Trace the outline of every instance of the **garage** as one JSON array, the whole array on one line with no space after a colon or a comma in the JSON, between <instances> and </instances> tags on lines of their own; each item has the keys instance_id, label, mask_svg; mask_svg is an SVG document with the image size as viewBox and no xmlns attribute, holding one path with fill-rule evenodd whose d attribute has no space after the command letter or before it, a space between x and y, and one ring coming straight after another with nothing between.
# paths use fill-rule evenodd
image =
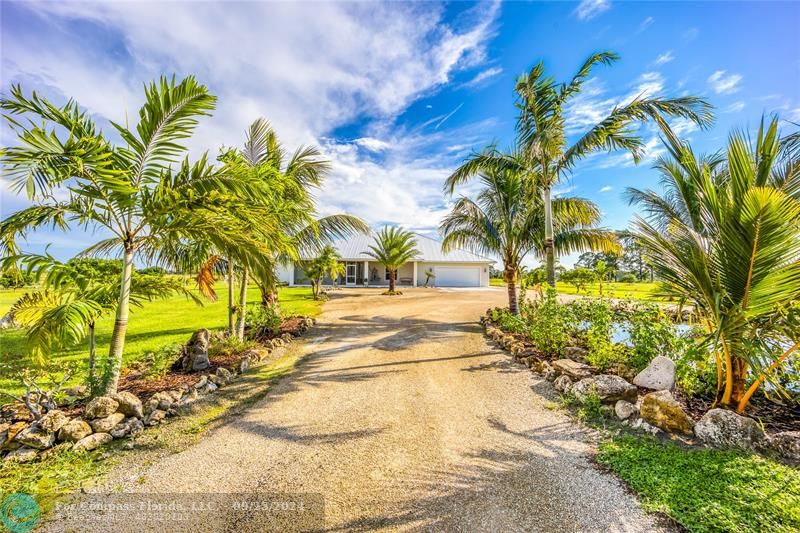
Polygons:
<instances>
[{"instance_id":1,"label":"garage","mask_svg":"<svg viewBox=\"0 0 800 533\"><path fill-rule=\"evenodd\" d=\"M435 286L440 287L477 287L481 286L481 267L464 266L452 267L444 267L438 266L434 268L435 280Z\"/></svg>"}]
</instances>

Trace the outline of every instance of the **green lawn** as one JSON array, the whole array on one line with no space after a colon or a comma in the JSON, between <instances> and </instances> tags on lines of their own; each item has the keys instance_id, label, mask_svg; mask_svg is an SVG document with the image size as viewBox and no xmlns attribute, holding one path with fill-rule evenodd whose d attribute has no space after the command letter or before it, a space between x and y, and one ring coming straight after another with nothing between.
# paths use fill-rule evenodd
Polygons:
<instances>
[{"instance_id":1,"label":"green lawn","mask_svg":"<svg viewBox=\"0 0 800 533\"><path fill-rule=\"evenodd\" d=\"M663 443L649 437L619 436L602 444L597 459L628 483L631 488L639 494L645 509L666 514L693 532L715 532L719 531L756 532L764 531L777 532L800 531L800 470L782 464L758 455L750 455L736 452L705 449L685 449L671 443Z\"/></svg>"},{"instance_id":2,"label":"green lawn","mask_svg":"<svg viewBox=\"0 0 800 533\"><path fill-rule=\"evenodd\" d=\"M183 297L147 303L143 308L132 308L126 339L125 362L135 361L147 353L164 346L185 343L194 331L203 327L213 330L227 327L226 304L226 289L221 283L217 288L219 300L215 302L206 301L202 307ZM312 300L310 287L284 287L279 289L279 302L283 313L287 315L295 314L313 316L319 316L322 302ZM25 351L25 333L20 330L0 330L0 354L3 362L24 362L26 358ZM53 354L50 359L62 362L84 365L86 360L86 347L82 345L60 350ZM98 322L97 331L98 354L104 354L109 345L113 323L113 316L108 316ZM4 314L17 298L26 291L18 290L0 290L0 315ZM18 385L8 378L7 371L0 367L0 390L11 391L18 390ZM260 294L255 286L248 291L248 304L255 305L260 301Z\"/></svg>"},{"instance_id":3,"label":"green lawn","mask_svg":"<svg viewBox=\"0 0 800 533\"><path fill-rule=\"evenodd\" d=\"M658 283L640 282L634 283L612 282L614 283L603 283L603 296L611 298L626 299L631 299L643 301L667 301L664 297L658 296ZM596 297L600 296L599 284L595 283L589 284L578 293L575 286L567 283L557 282L556 287L559 294L564 294L590 296ZM506 284L504 280L497 278L490 278L490 286L497 287L505 287Z\"/></svg>"}]
</instances>

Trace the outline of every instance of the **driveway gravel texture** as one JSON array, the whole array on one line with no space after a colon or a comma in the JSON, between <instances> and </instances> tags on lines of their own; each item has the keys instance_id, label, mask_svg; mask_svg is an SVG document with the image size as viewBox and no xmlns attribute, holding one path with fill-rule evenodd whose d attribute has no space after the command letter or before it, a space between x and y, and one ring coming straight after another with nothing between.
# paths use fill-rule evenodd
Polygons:
<instances>
[{"instance_id":1,"label":"driveway gravel texture","mask_svg":"<svg viewBox=\"0 0 800 533\"><path fill-rule=\"evenodd\" d=\"M661 531L671 527L656 516L645 514L632 494L617 479L592 465L593 433L575 424L566 413L551 404L557 398L550 384L528 371L486 340L477 319L488 307L505 304L505 289L409 289L401 296L389 297L372 288L335 290L317 326L301 341L307 356L297 369L277 383L265 398L203 437L196 445L147 465L119 469L102 485L90 490L109 493L211 493L260 495L279 494L310 494L324 499L324 521L306 521L290 513L264 518L268 513L235 514L224 509L178 524L163 525L161 531L247 531L315 529L329 531L405 530L442 531L556 531ZM102 530L141 531L149 529L128 520ZM47 529L59 530L59 520L48 522Z\"/></svg>"}]
</instances>

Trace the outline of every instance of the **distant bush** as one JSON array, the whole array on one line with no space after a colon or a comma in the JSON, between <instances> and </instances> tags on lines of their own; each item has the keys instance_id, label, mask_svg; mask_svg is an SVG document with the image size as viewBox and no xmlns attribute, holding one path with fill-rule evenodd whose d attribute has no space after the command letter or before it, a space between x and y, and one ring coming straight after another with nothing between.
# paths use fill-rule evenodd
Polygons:
<instances>
[{"instance_id":1,"label":"distant bush","mask_svg":"<svg viewBox=\"0 0 800 533\"><path fill-rule=\"evenodd\" d=\"M31 285L34 283L33 277L25 272L14 272L12 273L3 273L0 277L0 288L20 288Z\"/></svg>"},{"instance_id":2,"label":"distant bush","mask_svg":"<svg viewBox=\"0 0 800 533\"><path fill-rule=\"evenodd\" d=\"M166 272L164 268L156 266L151 266L138 270L138 273L144 275L164 275Z\"/></svg>"},{"instance_id":3,"label":"distant bush","mask_svg":"<svg viewBox=\"0 0 800 533\"><path fill-rule=\"evenodd\" d=\"M631 273L625 273L620 277L619 281L625 283L636 283L638 280L635 274Z\"/></svg>"}]
</instances>

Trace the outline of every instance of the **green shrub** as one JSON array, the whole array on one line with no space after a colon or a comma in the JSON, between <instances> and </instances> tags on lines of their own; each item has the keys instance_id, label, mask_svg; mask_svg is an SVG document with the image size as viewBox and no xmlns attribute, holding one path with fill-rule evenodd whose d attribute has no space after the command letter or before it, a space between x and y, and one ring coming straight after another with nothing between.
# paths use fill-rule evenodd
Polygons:
<instances>
[{"instance_id":1,"label":"green shrub","mask_svg":"<svg viewBox=\"0 0 800 533\"><path fill-rule=\"evenodd\" d=\"M531 306L528 317L528 335L532 342L541 350L551 356L561 355L577 329L577 321L571 306L558 303L554 289L550 288L544 300Z\"/></svg>"},{"instance_id":2,"label":"green shrub","mask_svg":"<svg viewBox=\"0 0 800 533\"><path fill-rule=\"evenodd\" d=\"M678 334L675 325L661 306L650 304L639 304L634 307L632 312L628 314L627 321L624 326L629 335L632 348L627 365L636 372L642 371L657 355L677 359L685 348L684 343Z\"/></svg>"},{"instance_id":3,"label":"green shrub","mask_svg":"<svg viewBox=\"0 0 800 533\"><path fill-rule=\"evenodd\" d=\"M252 348L257 346L257 341L249 340L240 341L236 336L226 336L221 339L211 344L209 348L209 357L222 356L226 356L240 353L247 349Z\"/></svg>"},{"instance_id":4,"label":"green shrub","mask_svg":"<svg viewBox=\"0 0 800 533\"><path fill-rule=\"evenodd\" d=\"M132 368L142 368L146 379L157 379L166 375L181 353L182 347L177 344L173 344L164 346L156 350L145 353L140 360L129 366Z\"/></svg>"},{"instance_id":5,"label":"green shrub","mask_svg":"<svg viewBox=\"0 0 800 533\"><path fill-rule=\"evenodd\" d=\"M613 310L610 304L603 300L589 300L575 303L575 314L584 325L580 333L586 345L588 352L586 359L588 363L599 370L604 371L626 364L629 357L629 351L625 346L612 342L612 334L616 318Z\"/></svg>"},{"instance_id":6,"label":"green shrub","mask_svg":"<svg viewBox=\"0 0 800 533\"><path fill-rule=\"evenodd\" d=\"M638 280L635 274L631 273L625 273L620 277L619 281L623 283L636 283Z\"/></svg>"},{"instance_id":7,"label":"green shrub","mask_svg":"<svg viewBox=\"0 0 800 533\"><path fill-rule=\"evenodd\" d=\"M500 329L506 332L513 333L525 333L527 328L525 321L522 316L514 315L507 309L501 309L497 308L492 310L491 317Z\"/></svg>"},{"instance_id":8,"label":"green shrub","mask_svg":"<svg viewBox=\"0 0 800 533\"><path fill-rule=\"evenodd\" d=\"M249 338L254 339L272 336L278 332L282 321L280 315L271 307L259 306L250 307L247 311L245 321L246 325L249 330Z\"/></svg>"},{"instance_id":9,"label":"green shrub","mask_svg":"<svg viewBox=\"0 0 800 533\"><path fill-rule=\"evenodd\" d=\"M166 272L164 268L156 266L151 266L138 270L138 273L144 275L158 275L156 276L164 275Z\"/></svg>"},{"instance_id":10,"label":"green shrub","mask_svg":"<svg viewBox=\"0 0 800 533\"><path fill-rule=\"evenodd\" d=\"M716 365L713 359L704 348L691 345L687 341L687 345L676 360L676 383L687 396L695 396L712 397L716 392L717 380Z\"/></svg>"}]
</instances>

